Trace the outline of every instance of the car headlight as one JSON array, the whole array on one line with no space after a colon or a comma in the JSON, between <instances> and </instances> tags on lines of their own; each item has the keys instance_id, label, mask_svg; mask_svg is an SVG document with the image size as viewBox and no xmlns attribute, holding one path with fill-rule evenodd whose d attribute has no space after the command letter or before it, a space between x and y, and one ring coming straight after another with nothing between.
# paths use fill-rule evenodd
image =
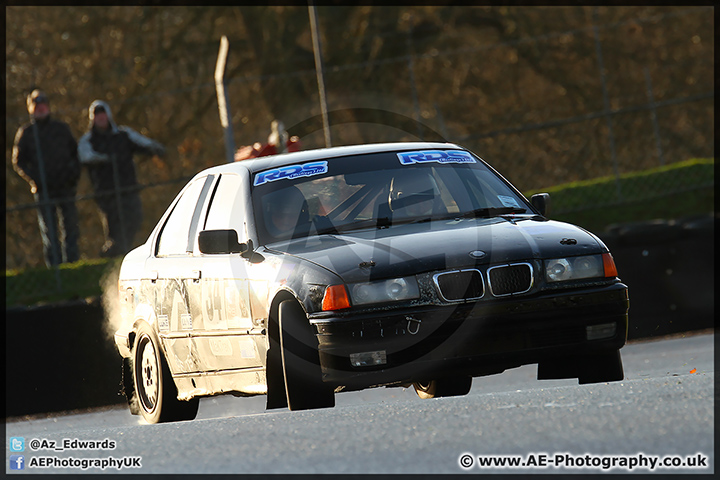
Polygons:
<instances>
[{"instance_id":1,"label":"car headlight","mask_svg":"<svg viewBox=\"0 0 720 480\"><path fill-rule=\"evenodd\" d=\"M609 254L570 257L545 260L545 273L547 282L554 282L601 277L608 277L617 275L612 258Z\"/></svg>"},{"instance_id":2,"label":"car headlight","mask_svg":"<svg viewBox=\"0 0 720 480\"><path fill-rule=\"evenodd\" d=\"M381 303L419 298L419 289L414 275L406 277L390 279L365 283L350 284L349 287L353 304L357 305L377 303Z\"/></svg>"}]
</instances>

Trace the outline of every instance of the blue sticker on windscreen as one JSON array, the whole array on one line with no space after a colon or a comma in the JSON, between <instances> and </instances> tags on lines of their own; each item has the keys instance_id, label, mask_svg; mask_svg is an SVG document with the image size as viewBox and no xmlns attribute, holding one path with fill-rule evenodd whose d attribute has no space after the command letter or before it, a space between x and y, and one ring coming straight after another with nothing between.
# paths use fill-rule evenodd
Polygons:
<instances>
[{"instance_id":1,"label":"blue sticker on windscreen","mask_svg":"<svg viewBox=\"0 0 720 480\"><path fill-rule=\"evenodd\" d=\"M503 195L499 195L497 196L500 201L505 207L522 208L518 203L516 199L510 196Z\"/></svg>"},{"instance_id":2,"label":"blue sticker on windscreen","mask_svg":"<svg viewBox=\"0 0 720 480\"><path fill-rule=\"evenodd\" d=\"M397 153L398 158L403 165L432 162L445 164L450 163L476 163L475 159L469 152L460 150L424 150L426 151L407 152Z\"/></svg>"},{"instance_id":3,"label":"blue sticker on windscreen","mask_svg":"<svg viewBox=\"0 0 720 480\"><path fill-rule=\"evenodd\" d=\"M293 178L312 176L327 173L328 169L327 165L328 161L319 161L315 162L311 162L299 165L295 165L285 166L261 172L255 175L254 186L283 179L295 179Z\"/></svg>"}]
</instances>

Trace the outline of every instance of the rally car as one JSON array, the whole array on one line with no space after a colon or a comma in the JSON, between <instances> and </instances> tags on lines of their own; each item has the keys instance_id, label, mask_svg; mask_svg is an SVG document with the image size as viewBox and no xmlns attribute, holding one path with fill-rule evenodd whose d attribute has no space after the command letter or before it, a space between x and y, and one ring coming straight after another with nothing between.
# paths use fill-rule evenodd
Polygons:
<instances>
[{"instance_id":1,"label":"rally car","mask_svg":"<svg viewBox=\"0 0 720 480\"><path fill-rule=\"evenodd\" d=\"M580 227L547 219L548 194L534 195L529 201L501 175L475 154L455 144L413 142L349 146L303 151L225 164L199 172L178 194L143 245L128 253L122 263L118 284L122 321L114 339L123 361L125 391L132 413L140 413L150 423L195 418L200 397L225 393L267 396L267 408L311 409L334 406L334 393L378 386L412 386L423 399L468 394L473 378L528 364L538 364L538 379L577 378L580 383L619 381L624 375L619 349L626 343L628 322L628 289L620 280L610 252L599 238Z\"/></svg>"}]
</instances>

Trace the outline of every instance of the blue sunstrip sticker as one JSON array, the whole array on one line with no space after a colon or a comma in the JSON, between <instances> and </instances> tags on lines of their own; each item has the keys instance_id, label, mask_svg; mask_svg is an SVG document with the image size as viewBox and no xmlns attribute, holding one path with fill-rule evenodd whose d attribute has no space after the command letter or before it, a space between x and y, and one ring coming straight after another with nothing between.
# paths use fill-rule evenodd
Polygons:
<instances>
[{"instance_id":1,"label":"blue sunstrip sticker","mask_svg":"<svg viewBox=\"0 0 720 480\"><path fill-rule=\"evenodd\" d=\"M264 171L256 174L254 182L254 187L268 182L272 182L283 179L295 179L293 178L312 176L327 173L328 169L327 165L328 161L319 161L317 162L311 162L299 165L295 165L285 166L274 169Z\"/></svg>"},{"instance_id":2,"label":"blue sunstrip sticker","mask_svg":"<svg viewBox=\"0 0 720 480\"><path fill-rule=\"evenodd\" d=\"M518 204L518 203L516 199L510 196L501 195L497 195L498 198L505 207L523 208Z\"/></svg>"},{"instance_id":3,"label":"blue sunstrip sticker","mask_svg":"<svg viewBox=\"0 0 720 480\"><path fill-rule=\"evenodd\" d=\"M423 163L432 162L444 164L451 163L476 163L475 158L468 152L460 150L449 150L445 151L439 150L428 150L424 151L408 152L397 153L398 158L403 165L409 165L417 163Z\"/></svg>"}]
</instances>

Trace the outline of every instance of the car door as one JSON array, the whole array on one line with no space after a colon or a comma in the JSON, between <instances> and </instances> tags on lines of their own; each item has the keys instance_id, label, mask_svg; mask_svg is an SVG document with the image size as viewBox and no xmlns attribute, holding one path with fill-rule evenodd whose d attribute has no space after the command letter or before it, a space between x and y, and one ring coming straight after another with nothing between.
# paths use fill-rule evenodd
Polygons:
<instances>
[{"instance_id":1,"label":"car door","mask_svg":"<svg viewBox=\"0 0 720 480\"><path fill-rule=\"evenodd\" d=\"M157 319L158 336L166 351L170 369L174 374L196 372L200 369L197 351L193 344L191 334L200 314L192 299L199 293L201 269L200 259L194 255L197 228L203 207L214 180L214 176L210 175L193 180L184 190L166 220L156 239L154 255L148 259L145 270L154 286L152 289L154 297L153 302Z\"/></svg>"},{"instance_id":2,"label":"car door","mask_svg":"<svg viewBox=\"0 0 720 480\"><path fill-rule=\"evenodd\" d=\"M193 334L199 353L202 370L212 372L230 372L262 366L258 344L264 340L262 329L253 323L249 296L247 260L240 253L224 254L202 254L197 251L201 260L202 310L202 324L198 323ZM236 230L240 242L247 241L246 217L245 208L248 193L248 181L235 173L222 173L210 200L208 210L202 230Z\"/></svg>"}]
</instances>

